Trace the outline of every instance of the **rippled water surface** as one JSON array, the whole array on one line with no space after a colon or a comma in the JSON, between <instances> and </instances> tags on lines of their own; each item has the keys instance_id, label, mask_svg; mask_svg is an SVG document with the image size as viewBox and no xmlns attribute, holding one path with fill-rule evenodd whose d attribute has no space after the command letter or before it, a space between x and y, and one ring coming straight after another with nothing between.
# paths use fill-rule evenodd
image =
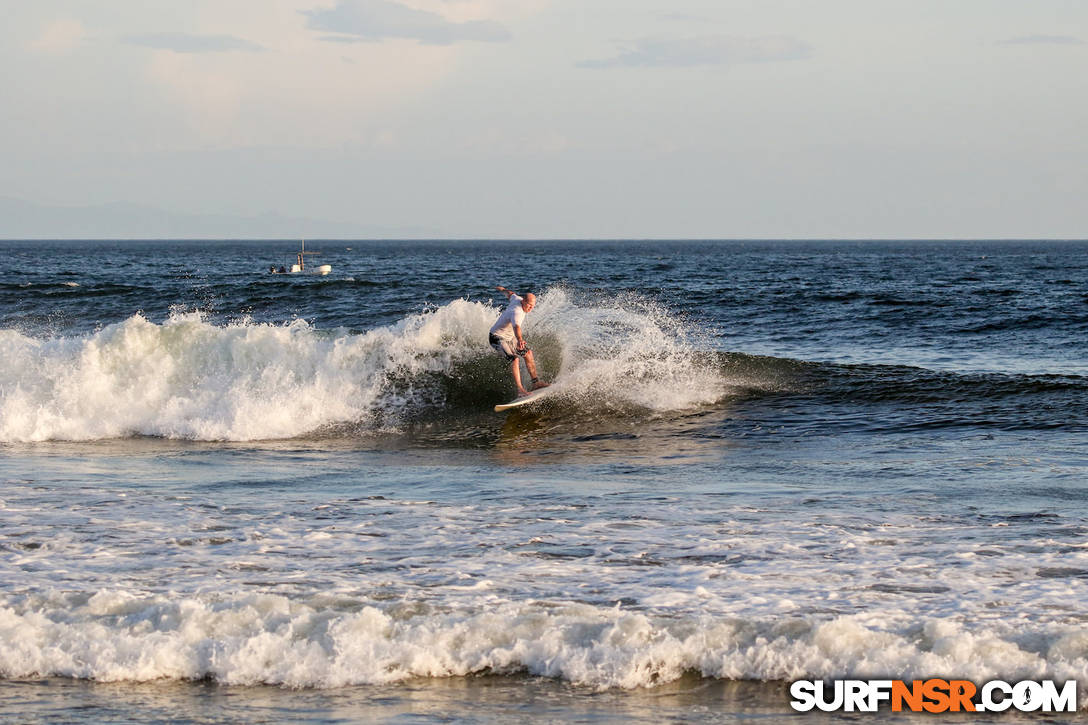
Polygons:
<instances>
[{"instance_id":1,"label":"rippled water surface","mask_svg":"<svg viewBox=\"0 0 1088 725\"><path fill-rule=\"evenodd\" d=\"M278 242L4 242L0 294L0 676L22 720L119 719L179 702L208 703L225 717L349 721L462 711L466 697L486 703L476 718L733 720L789 712L784 682L803 677L1077 678L1088 694L1088 444L1088 244L1077 242L616 242L309 242L331 275L272 275L268 268L293 261L294 244ZM525 332L555 390L542 403L503 415L490 409L514 393L507 366L486 345L486 332L501 310L498 284L540 295ZM285 684L303 695L293 705L274 693Z\"/></svg>"}]
</instances>

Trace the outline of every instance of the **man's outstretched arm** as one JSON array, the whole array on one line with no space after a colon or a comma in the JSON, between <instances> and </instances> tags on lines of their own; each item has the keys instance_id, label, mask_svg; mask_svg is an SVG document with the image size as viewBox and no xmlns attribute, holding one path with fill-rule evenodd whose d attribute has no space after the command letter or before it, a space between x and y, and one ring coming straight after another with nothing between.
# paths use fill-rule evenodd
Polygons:
<instances>
[{"instance_id":1,"label":"man's outstretched arm","mask_svg":"<svg viewBox=\"0 0 1088 725\"><path fill-rule=\"evenodd\" d=\"M506 288L502 286L497 286L496 289L504 293L508 300L512 295L516 294L515 292Z\"/></svg>"}]
</instances>

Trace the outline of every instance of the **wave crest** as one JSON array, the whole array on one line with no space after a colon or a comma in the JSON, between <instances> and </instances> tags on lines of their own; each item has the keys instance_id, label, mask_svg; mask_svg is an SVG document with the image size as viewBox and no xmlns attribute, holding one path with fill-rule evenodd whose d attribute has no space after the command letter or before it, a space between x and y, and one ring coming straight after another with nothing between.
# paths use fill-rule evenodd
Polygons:
<instances>
[{"instance_id":1,"label":"wave crest","mask_svg":"<svg viewBox=\"0 0 1088 725\"><path fill-rule=\"evenodd\" d=\"M238 441L293 438L338 425L367 430L395 429L403 420L455 404L484 411L513 393L507 365L486 346L487 331L500 311L491 305L461 299L403 319L396 324L359 333L343 330L323 331L300 319L281 325L241 322L217 327L196 313L176 312L160 325L138 314L86 336L38 340L12 330L0 330L0 441L89 440L135 436ZM558 393L578 407L636 406L652 410L680 409L713 401L722 395L725 386L711 361L701 360L680 324L664 311L638 301L613 300L604 304L577 307L564 290L547 291L526 326L545 374L559 377Z\"/></svg>"}]
</instances>

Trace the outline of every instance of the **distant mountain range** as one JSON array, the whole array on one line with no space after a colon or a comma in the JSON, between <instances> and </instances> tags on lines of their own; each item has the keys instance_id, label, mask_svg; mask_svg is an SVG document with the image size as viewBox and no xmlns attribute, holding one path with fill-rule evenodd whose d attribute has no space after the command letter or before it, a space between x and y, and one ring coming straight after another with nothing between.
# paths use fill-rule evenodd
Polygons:
<instances>
[{"instance_id":1,"label":"distant mountain range","mask_svg":"<svg viewBox=\"0 0 1088 725\"><path fill-rule=\"evenodd\" d=\"M189 239L336 238L352 239L371 238L417 238L435 235L427 229L412 227L389 227L288 216L275 212L252 216L217 214L193 214L169 211L149 206L123 202L89 206L50 206L13 198L0 197L0 239Z\"/></svg>"}]
</instances>

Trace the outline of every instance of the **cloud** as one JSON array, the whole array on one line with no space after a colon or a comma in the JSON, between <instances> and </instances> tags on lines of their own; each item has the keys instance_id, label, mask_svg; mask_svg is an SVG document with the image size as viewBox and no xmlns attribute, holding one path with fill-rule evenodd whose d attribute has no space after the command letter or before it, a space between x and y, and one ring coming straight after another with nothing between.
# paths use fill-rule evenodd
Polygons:
<instances>
[{"instance_id":1,"label":"cloud","mask_svg":"<svg viewBox=\"0 0 1088 725\"><path fill-rule=\"evenodd\" d=\"M314 30L342 35L326 36L321 40L344 42L371 42L394 38L413 39L425 44L446 45L462 41L496 42L510 40L510 34L504 26L492 21L475 21L457 22L451 21L438 14L412 8L387 0L339 0L334 8L302 12L309 18L308 27Z\"/></svg>"},{"instance_id":2,"label":"cloud","mask_svg":"<svg viewBox=\"0 0 1088 725\"><path fill-rule=\"evenodd\" d=\"M72 19L59 19L45 26L40 34L29 43L29 47L35 51L52 54L60 54L68 52L77 46L86 37L86 31L84 27L79 21Z\"/></svg>"},{"instance_id":3,"label":"cloud","mask_svg":"<svg viewBox=\"0 0 1088 725\"><path fill-rule=\"evenodd\" d=\"M123 43L159 49L170 50L181 53L199 53L233 51L246 51L250 52L264 50L262 47L249 41L228 35L198 35L182 33L155 33L147 34L126 36L121 39Z\"/></svg>"},{"instance_id":4,"label":"cloud","mask_svg":"<svg viewBox=\"0 0 1088 725\"><path fill-rule=\"evenodd\" d=\"M577 67L588 68L639 67L686 67L797 60L811 57L811 48L805 43L797 39L785 36L744 37L724 36L702 36L690 38L672 39L656 37L636 40L633 48L624 50L614 57L598 60L591 60L579 62Z\"/></svg>"},{"instance_id":5,"label":"cloud","mask_svg":"<svg viewBox=\"0 0 1088 725\"><path fill-rule=\"evenodd\" d=\"M1072 36L1056 35L1030 35L1026 36L1020 36L999 41L999 45L1084 45L1088 44L1084 41L1078 38Z\"/></svg>"}]
</instances>

